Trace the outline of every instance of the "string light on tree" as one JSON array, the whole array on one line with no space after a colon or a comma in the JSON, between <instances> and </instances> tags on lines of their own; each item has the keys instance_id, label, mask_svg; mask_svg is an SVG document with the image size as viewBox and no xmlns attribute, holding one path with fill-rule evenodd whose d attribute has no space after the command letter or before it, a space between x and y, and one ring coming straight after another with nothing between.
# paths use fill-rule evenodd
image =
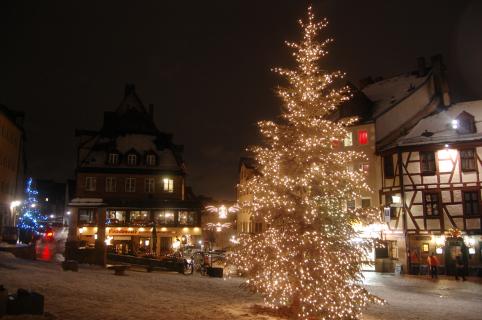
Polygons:
<instances>
[{"instance_id":1,"label":"string light on tree","mask_svg":"<svg viewBox=\"0 0 482 320\"><path fill-rule=\"evenodd\" d=\"M355 117L334 122L327 118L340 104L349 99L351 95L347 86L337 88L334 83L345 75L340 71L330 72L320 69L319 60L327 54L326 46L333 40L329 39L322 42L316 40L320 30L326 27L328 20L316 21L310 7L307 22L299 21L304 32L300 43L287 43L296 61L296 69L277 68L273 70L287 80L287 85L279 88L278 93L284 104L279 122L265 121L259 123L260 131L264 139L264 144L250 148L257 161L259 174L240 186L241 190L251 193L252 199L239 204L241 208L263 219L269 228L261 234L240 236L238 245L229 259L235 265L242 268L247 275L247 287L263 296L267 306L301 319L359 319L365 306L373 302L383 303L383 301L367 292L362 286L361 264L371 245L364 240L352 241L360 235L352 228L355 223L368 224L379 220L379 211L374 208L347 209L347 201L361 197L362 193L370 191L363 172L350 170L350 164L356 161L366 161L365 154L336 147L347 135L346 126L356 123Z\"/></svg>"},{"instance_id":2,"label":"string light on tree","mask_svg":"<svg viewBox=\"0 0 482 320\"><path fill-rule=\"evenodd\" d=\"M23 203L21 208L21 212L17 226L20 230L21 240L23 242L31 242L34 237L40 234L40 230L41 230L46 219L41 213L38 204L38 192L32 185L33 180L30 178L27 180L25 192L26 199Z\"/></svg>"}]
</instances>

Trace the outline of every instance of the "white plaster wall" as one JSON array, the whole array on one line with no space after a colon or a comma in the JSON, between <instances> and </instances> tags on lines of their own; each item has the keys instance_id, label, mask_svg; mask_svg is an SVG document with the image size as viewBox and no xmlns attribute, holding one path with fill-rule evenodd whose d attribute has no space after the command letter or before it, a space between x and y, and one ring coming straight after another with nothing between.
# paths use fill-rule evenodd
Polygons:
<instances>
[{"instance_id":1,"label":"white plaster wall","mask_svg":"<svg viewBox=\"0 0 482 320\"><path fill-rule=\"evenodd\" d=\"M467 229L480 229L480 219L476 218L478 219L466 219L466 223Z\"/></svg>"},{"instance_id":2,"label":"white plaster wall","mask_svg":"<svg viewBox=\"0 0 482 320\"><path fill-rule=\"evenodd\" d=\"M477 176L476 172L468 172L466 173L462 172L462 179L464 183L472 182L476 182L477 180Z\"/></svg>"},{"instance_id":3,"label":"white plaster wall","mask_svg":"<svg viewBox=\"0 0 482 320\"><path fill-rule=\"evenodd\" d=\"M422 216L423 216L423 206L421 205L413 205L411 209L411 211L412 215L417 217Z\"/></svg>"},{"instance_id":4,"label":"white plaster wall","mask_svg":"<svg viewBox=\"0 0 482 320\"><path fill-rule=\"evenodd\" d=\"M427 229L429 230L433 230L440 229L440 220L436 219L427 219Z\"/></svg>"},{"instance_id":5,"label":"white plaster wall","mask_svg":"<svg viewBox=\"0 0 482 320\"><path fill-rule=\"evenodd\" d=\"M437 183L437 176L435 175L431 176L423 176L422 183L425 184L433 184Z\"/></svg>"},{"instance_id":6,"label":"white plaster wall","mask_svg":"<svg viewBox=\"0 0 482 320\"><path fill-rule=\"evenodd\" d=\"M444 203L448 203L451 202L451 196L450 191L442 191L441 194L442 198L442 202Z\"/></svg>"},{"instance_id":7,"label":"white plaster wall","mask_svg":"<svg viewBox=\"0 0 482 320\"><path fill-rule=\"evenodd\" d=\"M446 207L448 211L452 216L457 215L462 215L463 213L463 208L461 204L456 204L452 205L446 205Z\"/></svg>"},{"instance_id":8,"label":"white plaster wall","mask_svg":"<svg viewBox=\"0 0 482 320\"><path fill-rule=\"evenodd\" d=\"M421 173L420 172L420 166L418 162L411 162L407 164L407 171L412 174L416 173L417 174Z\"/></svg>"}]
</instances>

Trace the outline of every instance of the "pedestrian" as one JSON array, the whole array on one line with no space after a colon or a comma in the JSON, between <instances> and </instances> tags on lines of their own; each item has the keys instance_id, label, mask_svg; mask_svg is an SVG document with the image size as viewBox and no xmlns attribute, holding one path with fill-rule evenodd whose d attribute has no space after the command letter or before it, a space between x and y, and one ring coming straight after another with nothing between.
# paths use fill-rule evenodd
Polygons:
<instances>
[{"instance_id":1,"label":"pedestrian","mask_svg":"<svg viewBox=\"0 0 482 320\"><path fill-rule=\"evenodd\" d=\"M438 271L439 261L434 252L432 252L430 256L427 258L427 262L429 266L430 269L431 279L438 278Z\"/></svg>"},{"instance_id":2,"label":"pedestrian","mask_svg":"<svg viewBox=\"0 0 482 320\"><path fill-rule=\"evenodd\" d=\"M455 261L455 276L456 280L459 280L459 276L461 276L464 282L465 280L466 282L465 273L465 267L462 255L459 254L456 258Z\"/></svg>"}]
</instances>

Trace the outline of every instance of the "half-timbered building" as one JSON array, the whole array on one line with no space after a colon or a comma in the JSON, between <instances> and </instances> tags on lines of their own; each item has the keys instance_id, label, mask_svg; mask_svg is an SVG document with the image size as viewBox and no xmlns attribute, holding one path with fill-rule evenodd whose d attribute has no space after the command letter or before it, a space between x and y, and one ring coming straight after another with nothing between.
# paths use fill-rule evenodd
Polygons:
<instances>
[{"instance_id":1,"label":"half-timbered building","mask_svg":"<svg viewBox=\"0 0 482 320\"><path fill-rule=\"evenodd\" d=\"M423 119L404 136L382 150L382 185L380 197L385 207L385 216L389 230L386 237L397 242L401 252L400 261L412 272L420 272L420 266L425 265L428 254L436 253L444 266L452 263L457 254L463 254L460 247L452 246L448 240L449 233L460 230L469 254L469 264L474 269L480 268L482 259L481 252L482 239L481 232L481 221L482 215L480 203L481 195L482 161L482 101L473 101L453 105Z\"/></svg>"}]
</instances>

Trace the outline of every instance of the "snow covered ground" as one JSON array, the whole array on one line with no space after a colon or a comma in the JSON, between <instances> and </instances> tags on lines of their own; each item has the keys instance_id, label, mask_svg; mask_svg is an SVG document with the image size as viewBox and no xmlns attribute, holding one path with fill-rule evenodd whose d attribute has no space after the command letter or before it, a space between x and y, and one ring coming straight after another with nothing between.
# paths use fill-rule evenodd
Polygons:
<instances>
[{"instance_id":1,"label":"snow covered ground","mask_svg":"<svg viewBox=\"0 0 482 320\"><path fill-rule=\"evenodd\" d=\"M253 306L262 304L261 297L245 292L240 286L242 279L236 278L226 280L204 277L198 275L188 276L174 273L162 272L148 273L144 272L128 271L126 276L114 276L112 272L99 267L81 265L79 273L63 272L58 264L40 261L28 261L13 258L10 254L0 252L0 283L12 291L19 287L34 290L45 295L45 311L50 315L46 317L24 317L26 319L190 319L278 319L266 314L258 314ZM417 278L391 276L367 273L367 284L371 291L388 301L389 305L372 307L366 313L365 319L470 319L479 319L482 312L482 285L474 282L456 282L452 280L441 280L434 282ZM8 317L4 319L21 319L18 317Z\"/></svg>"}]
</instances>

